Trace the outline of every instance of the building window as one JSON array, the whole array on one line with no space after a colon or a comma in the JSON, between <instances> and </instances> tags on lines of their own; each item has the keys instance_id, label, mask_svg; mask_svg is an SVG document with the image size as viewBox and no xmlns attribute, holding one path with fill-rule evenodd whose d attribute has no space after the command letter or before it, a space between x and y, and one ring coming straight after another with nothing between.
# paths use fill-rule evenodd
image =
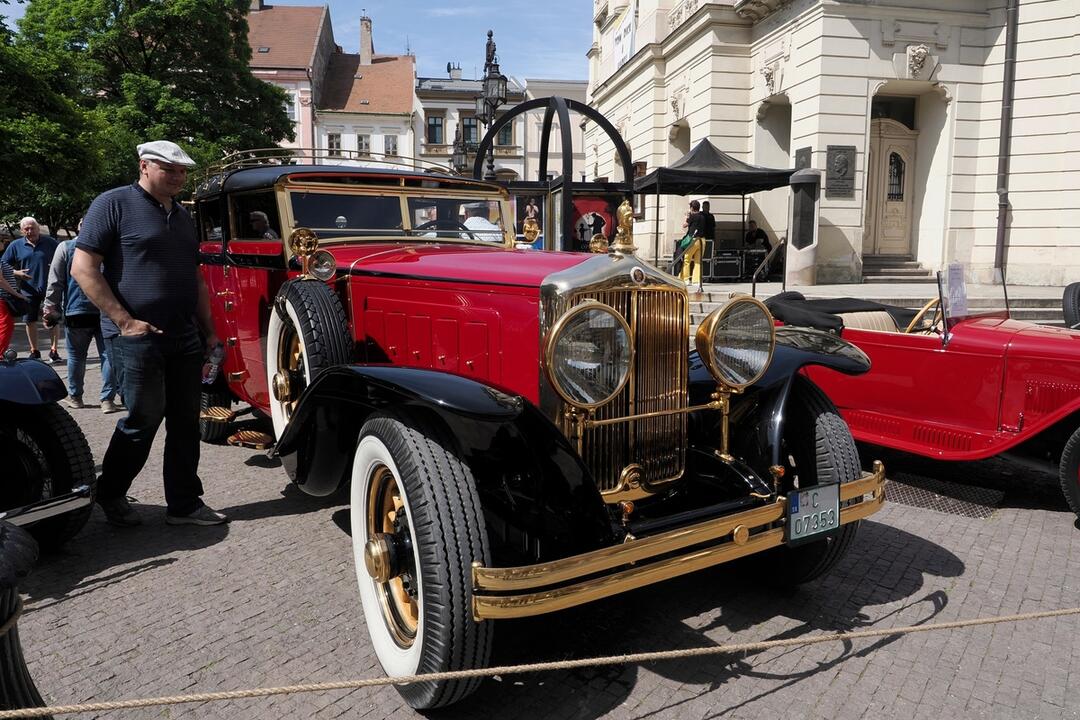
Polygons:
<instances>
[{"instance_id":1,"label":"building window","mask_svg":"<svg viewBox=\"0 0 1080 720\"><path fill-rule=\"evenodd\" d=\"M389 156L398 156L398 135L384 135L384 155Z\"/></svg>"},{"instance_id":2,"label":"building window","mask_svg":"<svg viewBox=\"0 0 1080 720\"><path fill-rule=\"evenodd\" d=\"M479 143L479 135L478 131L479 127L477 118L472 116L462 118L462 135L465 143Z\"/></svg>"},{"instance_id":3,"label":"building window","mask_svg":"<svg viewBox=\"0 0 1080 720\"><path fill-rule=\"evenodd\" d=\"M432 144L444 144L444 117L437 115L432 115L427 118L427 143Z\"/></svg>"},{"instance_id":4,"label":"building window","mask_svg":"<svg viewBox=\"0 0 1080 720\"><path fill-rule=\"evenodd\" d=\"M889 179L887 199L890 201L904 201L904 182L905 164L902 158L896 153L891 153L889 160L888 181Z\"/></svg>"},{"instance_id":5,"label":"building window","mask_svg":"<svg viewBox=\"0 0 1080 720\"><path fill-rule=\"evenodd\" d=\"M290 121L295 122L297 121L296 103L297 99L296 92L291 90L286 90L287 99L286 99L284 107L286 113Z\"/></svg>"},{"instance_id":6,"label":"building window","mask_svg":"<svg viewBox=\"0 0 1080 720\"><path fill-rule=\"evenodd\" d=\"M496 140L496 144L502 146L508 146L513 145L513 123L510 122L499 129Z\"/></svg>"},{"instance_id":7,"label":"building window","mask_svg":"<svg viewBox=\"0 0 1080 720\"><path fill-rule=\"evenodd\" d=\"M327 142L328 156L334 157L338 157L342 155L341 150L341 133L327 133Z\"/></svg>"},{"instance_id":8,"label":"building window","mask_svg":"<svg viewBox=\"0 0 1080 720\"><path fill-rule=\"evenodd\" d=\"M357 150L359 155L365 156L370 155L371 149L371 134L361 133L357 135Z\"/></svg>"}]
</instances>

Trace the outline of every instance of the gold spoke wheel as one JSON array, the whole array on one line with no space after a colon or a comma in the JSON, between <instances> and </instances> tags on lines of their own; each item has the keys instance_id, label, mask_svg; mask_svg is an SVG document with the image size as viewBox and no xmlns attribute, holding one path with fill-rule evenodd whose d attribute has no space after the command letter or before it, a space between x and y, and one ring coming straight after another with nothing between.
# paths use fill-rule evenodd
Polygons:
<instances>
[{"instance_id":1,"label":"gold spoke wheel","mask_svg":"<svg viewBox=\"0 0 1080 720\"><path fill-rule=\"evenodd\" d=\"M409 589L414 581L405 573L399 573L382 584L373 579L382 609L384 620L396 643L403 648L410 647L415 640L419 623L419 606ZM391 470L383 464L373 469L367 506L367 526L372 534L381 533L399 537L408 535L408 519L402 511L404 506L396 480ZM399 562L411 566L410 558L402 557ZM401 543L406 547L410 547L409 543Z\"/></svg>"}]
</instances>

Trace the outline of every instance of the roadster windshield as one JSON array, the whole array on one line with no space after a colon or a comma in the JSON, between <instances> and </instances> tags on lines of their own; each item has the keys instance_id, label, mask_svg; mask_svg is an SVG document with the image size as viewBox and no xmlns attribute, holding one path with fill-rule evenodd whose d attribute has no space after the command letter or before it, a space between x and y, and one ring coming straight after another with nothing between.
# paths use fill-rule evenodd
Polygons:
<instances>
[{"instance_id":1,"label":"roadster windshield","mask_svg":"<svg viewBox=\"0 0 1080 720\"><path fill-rule=\"evenodd\" d=\"M937 273L940 302L949 330L962 320L983 317L992 317L1005 318L1009 317L1007 294L999 269L980 273L965 263L952 263Z\"/></svg>"}]
</instances>

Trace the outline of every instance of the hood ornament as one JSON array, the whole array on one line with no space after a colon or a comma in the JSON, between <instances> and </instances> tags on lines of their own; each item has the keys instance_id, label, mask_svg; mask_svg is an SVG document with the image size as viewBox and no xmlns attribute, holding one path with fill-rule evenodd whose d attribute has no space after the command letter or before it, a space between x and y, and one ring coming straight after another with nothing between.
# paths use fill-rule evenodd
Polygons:
<instances>
[{"instance_id":1,"label":"hood ornament","mask_svg":"<svg viewBox=\"0 0 1080 720\"><path fill-rule=\"evenodd\" d=\"M611 251L617 254L633 255L637 249L633 244L632 230L633 226L633 209L628 199L624 199L617 210L617 230L614 240L611 245Z\"/></svg>"}]
</instances>

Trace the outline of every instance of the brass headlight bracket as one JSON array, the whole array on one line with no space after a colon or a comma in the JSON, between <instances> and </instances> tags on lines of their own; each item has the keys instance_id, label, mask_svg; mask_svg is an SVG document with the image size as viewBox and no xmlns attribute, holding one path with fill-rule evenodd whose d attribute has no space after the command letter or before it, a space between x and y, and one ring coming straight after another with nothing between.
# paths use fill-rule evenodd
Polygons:
<instances>
[{"instance_id":1,"label":"brass headlight bracket","mask_svg":"<svg viewBox=\"0 0 1080 720\"><path fill-rule=\"evenodd\" d=\"M729 451L730 441L729 437L730 415L730 402L731 396L743 392L738 388L732 388L721 385L710 396L711 401L708 406L721 412L721 429L720 446L716 454L718 458L727 463L733 462L734 458Z\"/></svg>"}]
</instances>

